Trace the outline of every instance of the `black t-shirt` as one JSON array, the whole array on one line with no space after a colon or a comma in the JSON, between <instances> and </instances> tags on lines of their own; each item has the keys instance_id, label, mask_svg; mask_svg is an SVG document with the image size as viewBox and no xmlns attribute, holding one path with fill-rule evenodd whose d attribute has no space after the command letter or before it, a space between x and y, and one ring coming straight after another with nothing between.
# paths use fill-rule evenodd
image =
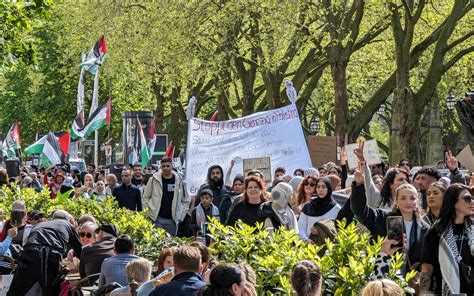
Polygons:
<instances>
[{"instance_id":1,"label":"black t-shirt","mask_svg":"<svg viewBox=\"0 0 474 296\"><path fill-rule=\"evenodd\" d=\"M175 187L175 178L174 176L170 179L168 179L162 178L163 189L163 193L160 210L158 216L164 218L168 219L172 219L172 203L174 195Z\"/></svg>"}]
</instances>

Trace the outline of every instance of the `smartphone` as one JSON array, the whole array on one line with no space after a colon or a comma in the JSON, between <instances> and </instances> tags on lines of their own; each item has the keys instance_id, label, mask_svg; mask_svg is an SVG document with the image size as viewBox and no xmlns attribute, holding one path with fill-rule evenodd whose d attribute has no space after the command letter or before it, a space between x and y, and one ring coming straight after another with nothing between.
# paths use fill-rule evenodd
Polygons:
<instances>
[{"instance_id":1,"label":"smartphone","mask_svg":"<svg viewBox=\"0 0 474 296\"><path fill-rule=\"evenodd\" d=\"M12 210L10 218L10 222L13 227L20 227L23 223L23 221L26 215L26 212L22 210Z\"/></svg>"},{"instance_id":2,"label":"smartphone","mask_svg":"<svg viewBox=\"0 0 474 296\"><path fill-rule=\"evenodd\" d=\"M386 222L387 234L387 238L390 239L396 240L398 243L392 246L397 247L403 247L403 217L399 216L389 216L391 217L387 217Z\"/></svg>"}]
</instances>

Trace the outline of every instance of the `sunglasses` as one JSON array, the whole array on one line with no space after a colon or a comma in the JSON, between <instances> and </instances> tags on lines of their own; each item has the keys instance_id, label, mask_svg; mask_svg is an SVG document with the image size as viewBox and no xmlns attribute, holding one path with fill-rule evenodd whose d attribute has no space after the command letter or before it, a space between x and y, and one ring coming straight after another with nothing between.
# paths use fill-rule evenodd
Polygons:
<instances>
[{"instance_id":1,"label":"sunglasses","mask_svg":"<svg viewBox=\"0 0 474 296\"><path fill-rule=\"evenodd\" d=\"M303 185L313 187L317 186L315 185L317 184L313 182L309 182Z\"/></svg>"},{"instance_id":2,"label":"sunglasses","mask_svg":"<svg viewBox=\"0 0 474 296\"><path fill-rule=\"evenodd\" d=\"M88 232L87 233L85 232L80 232L79 235L81 237L92 238L93 234Z\"/></svg>"},{"instance_id":3,"label":"sunglasses","mask_svg":"<svg viewBox=\"0 0 474 296\"><path fill-rule=\"evenodd\" d=\"M463 198L464 201L469 204L470 203L474 200L474 197L470 195L465 195Z\"/></svg>"}]
</instances>

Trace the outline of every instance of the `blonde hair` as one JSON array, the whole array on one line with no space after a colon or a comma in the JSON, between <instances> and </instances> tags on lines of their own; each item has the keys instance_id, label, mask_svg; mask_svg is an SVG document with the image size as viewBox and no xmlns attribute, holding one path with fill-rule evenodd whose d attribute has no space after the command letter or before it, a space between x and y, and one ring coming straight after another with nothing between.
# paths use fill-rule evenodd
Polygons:
<instances>
[{"instance_id":1,"label":"blonde hair","mask_svg":"<svg viewBox=\"0 0 474 296\"><path fill-rule=\"evenodd\" d=\"M137 281L138 283L142 283L149 280L151 276L152 268L152 262L146 259L142 258L138 259L135 259L129 262L126 266L126 272L129 283L133 280Z\"/></svg>"},{"instance_id":2,"label":"blonde hair","mask_svg":"<svg viewBox=\"0 0 474 296\"><path fill-rule=\"evenodd\" d=\"M397 284L393 281L388 279L381 279L379 280L371 281L364 287L361 293L361 296L400 296L404 295L403 289Z\"/></svg>"},{"instance_id":3,"label":"blonde hair","mask_svg":"<svg viewBox=\"0 0 474 296\"><path fill-rule=\"evenodd\" d=\"M397 202L399 194L402 190L407 189L412 191L417 194L416 195L417 202L416 200L417 206L419 203L419 197L417 189L411 184L407 183L401 185L396 189L395 194L395 198L394 203L392 208L392 212L399 212L398 205L397 207ZM418 219L420 216L419 208L418 205L415 209L415 214Z\"/></svg>"}]
</instances>

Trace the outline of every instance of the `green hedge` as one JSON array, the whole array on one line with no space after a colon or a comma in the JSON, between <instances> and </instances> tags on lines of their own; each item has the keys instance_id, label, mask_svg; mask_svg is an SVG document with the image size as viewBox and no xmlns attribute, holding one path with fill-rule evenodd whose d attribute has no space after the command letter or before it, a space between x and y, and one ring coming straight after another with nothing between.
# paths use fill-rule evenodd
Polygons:
<instances>
[{"instance_id":1,"label":"green hedge","mask_svg":"<svg viewBox=\"0 0 474 296\"><path fill-rule=\"evenodd\" d=\"M156 260L162 248L180 245L186 242L185 240L169 237L164 230L155 228L152 222L143 215L143 213L131 211L119 207L116 201L110 197L103 201L88 200L80 198L61 202L57 199L51 199L48 190L44 190L40 193L36 193L33 189L27 188L20 190L3 187L0 194L0 206L4 211L6 218L9 215L12 203L16 200L21 200L25 201L27 210L39 210L49 217L56 209L62 209L67 211L77 219L84 214L92 214L99 222L99 224L108 223L112 223L118 227L120 234L128 234L135 239L137 247L136 253L153 261Z\"/></svg>"},{"instance_id":2,"label":"green hedge","mask_svg":"<svg viewBox=\"0 0 474 296\"><path fill-rule=\"evenodd\" d=\"M292 295L291 284L289 280L292 266L300 260L306 259L313 260L319 264L324 278L323 295L357 295L368 280L374 266L376 256L380 249L381 243L380 239L374 244L370 244L368 234L359 234L355 224L346 225L339 222L338 237L334 242L326 241L324 248L303 242L294 232L280 229L271 234L263 229L263 225L252 227L240 223L235 227L224 226L214 219L209 227L213 242L210 247L213 254L220 262L248 262L257 273L258 295ZM137 242L137 254L154 261L162 248L181 245L187 242L183 239L169 237L164 230L154 228L153 224L140 212L135 212L120 208L114 198L108 198L102 202L77 199L60 202L56 199L52 200L47 190L37 194L33 189L13 190L5 187L0 192L0 206L8 217L13 201L24 200L28 210L38 209L49 216L54 210L64 209L77 218L83 214L90 214L97 218L100 223L114 223L119 229L121 234L130 234ZM400 254L391 263L390 277L406 288L405 280L397 275L403 263Z\"/></svg>"}]
</instances>

